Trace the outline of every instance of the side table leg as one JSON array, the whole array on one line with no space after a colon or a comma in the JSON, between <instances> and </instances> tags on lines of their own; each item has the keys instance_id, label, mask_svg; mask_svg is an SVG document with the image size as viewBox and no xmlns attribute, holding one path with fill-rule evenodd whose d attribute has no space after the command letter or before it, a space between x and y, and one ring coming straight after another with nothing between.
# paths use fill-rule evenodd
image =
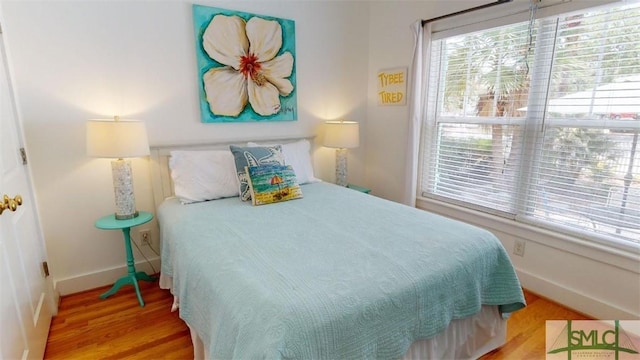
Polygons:
<instances>
[{"instance_id":1,"label":"side table leg","mask_svg":"<svg viewBox=\"0 0 640 360\"><path fill-rule=\"evenodd\" d=\"M131 276L135 277L136 269L135 271L134 259L131 244L130 232L130 228L123 228L122 231L123 231L125 246L126 255L127 261L127 265L128 275Z\"/></svg>"},{"instance_id":2,"label":"side table leg","mask_svg":"<svg viewBox=\"0 0 640 360\"><path fill-rule=\"evenodd\" d=\"M144 307L145 305L145 304L142 298L138 283L136 278L134 274L134 276L132 279L134 288L135 287L137 298L141 307Z\"/></svg>"},{"instance_id":3,"label":"side table leg","mask_svg":"<svg viewBox=\"0 0 640 360\"><path fill-rule=\"evenodd\" d=\"M138 301L141 307L145 305L141 295L140 289L137 281L139 278L146 281L153 281L155 280L143 272L136 273L134 259L131 245L130 228L122 228L125 246L127 262L127 275L117 280L113 287L108 291L101 295L100 298L103 299L114 294L125 284L132 284L134 287Z\"/></svg>"},{"instance_id":4,"label":"side table leg","mask_svg":"<svg viewBox=\"0 0 640 360\"><path fill-rule=\"evenodd\" d=\"M152 282L156 280L157 280L157 278L153 276L151 276L142 271L138 272L136 272L135 277L139 280L143 280L148 282Z\"/></svg>"},{"instance_id":5,"label":"side table leg","mask_svg":"<svg viewBox=\"0 0 640 360\"><path fill-rule=\"evenodd\" d=\"M129 278L135 289L138 300L141 307L144 307L144 302L142 298L141 294L137 280L138 280L137 274L135 269L134 260L131 244L130 232L130 228L123 228L122 230L123 232L127 257L128 278Z\"/></svg>"},{"instance_id":6,"label":"side table leg","mask_svg":"<svg viewBox=\"0 0 640 360\"><path fill-rule=\"evenodd\" d=\"M132 283L132 280L130 276L126 276L117 280L110 290L100 295L99 298L104 299L114 294L124 285ZM135 277L134 279L133 278L135 284Z\"/></svg>"},{"instance_id":7,"label":"side table leg","mask_svg":"<svg viewBox=\"0 0 640 360\"><path fill-rule=\"evenodd\" d=\"M140 289L136 277L127 275L115 281L116 282L110 290L104 293L99 296L102 300L114 294L124 285L131 284L135 289L136 295L139 303L141 307L146 306L142 298Z\"/></svg>"}]
</instances>

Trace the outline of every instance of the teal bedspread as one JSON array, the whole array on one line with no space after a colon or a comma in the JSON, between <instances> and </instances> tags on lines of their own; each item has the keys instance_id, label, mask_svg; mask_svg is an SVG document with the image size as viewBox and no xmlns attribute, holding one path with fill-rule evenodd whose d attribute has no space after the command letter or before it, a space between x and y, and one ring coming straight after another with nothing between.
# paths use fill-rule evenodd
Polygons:
<instances>
[{"instance_id":1,"label":"teal bedspread","mask_svg":"<svg viewBox=\"0 0 640 360\"><path fill-rule=\"evenodd\" d=\"M158 210L162 241L162 274L174 277L173 293L180 298L180 316L199 333L212 358L221 359L294 358L305 359L400 358L414 340L432 337L444 329L452 319L468 317L479 311L482 304L499 305L505 314L525 307L525 301L513 267L501 243L489 232L460 222L327 183L302 185L303 199L255 207L237 197L181 206L175 198L165 201Z\"/></svg>"}]
</instances>

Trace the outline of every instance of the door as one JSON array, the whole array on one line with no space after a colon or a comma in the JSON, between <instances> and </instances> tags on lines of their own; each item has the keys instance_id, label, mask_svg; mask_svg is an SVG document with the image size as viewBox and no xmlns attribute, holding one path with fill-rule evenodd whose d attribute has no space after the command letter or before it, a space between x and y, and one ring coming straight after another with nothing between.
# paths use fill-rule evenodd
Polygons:
<instances>
[{"instance_id":1,"label":"door","mask_svg":"<svg viewBox=\"0 0 640 360\"><path fill-rule=\"evenodd\" d=\"M13 200L18 195L22 197L22 204L13 211L9 209L3 211L0 218L0 359L42 359L52 315L55 309L51 288L51 281L46 278L42 264L46 257L42 234L35 206L27 165L23 164L21 152L22 145L21 128L19 124L6 59L4 40L0 32L0 203L4 203L4 194Z\"/></svg>"}]
</instances>

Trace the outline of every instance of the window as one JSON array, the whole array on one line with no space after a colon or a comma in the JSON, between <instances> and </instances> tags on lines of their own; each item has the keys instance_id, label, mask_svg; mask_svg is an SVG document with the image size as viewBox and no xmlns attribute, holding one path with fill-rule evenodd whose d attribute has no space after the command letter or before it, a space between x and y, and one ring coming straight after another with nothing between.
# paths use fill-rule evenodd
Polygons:
<instances>
[{"instance_id":1,"label":"window","mask_svg":"<svg viewBox=\"0 0 640 360\"><path fill-rule=\"evenodd\" d=\"M422 195L525 222L624 247L640 245L640 81L640 5L632 4L509 25L432 41L428 102L423 137L420 187Z\"/></svg>"}]
</instances>

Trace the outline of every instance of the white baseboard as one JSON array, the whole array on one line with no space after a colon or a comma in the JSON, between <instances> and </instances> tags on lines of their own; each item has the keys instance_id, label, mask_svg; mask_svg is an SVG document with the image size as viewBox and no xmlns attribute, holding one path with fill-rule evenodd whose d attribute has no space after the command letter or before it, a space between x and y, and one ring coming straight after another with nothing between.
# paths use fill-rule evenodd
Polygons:
<instances>
[{"instance_id":1,"label":"white baseboard","mask_svg":"<svg viewBox=\"0 0 640 360\"><path fill-rule=\"evenodd\" d=\"M63 296L112 284L121 277L127 274L127 265L115 267L67 278L55 280L54 285L56 291ZM150 275L154 272L149 264L143 260L135 263L136 271L143 271ZM157 257L149 259L156 271L160 272L160 258Z\"/></svg>"},{"instance_id":2,"label":"white baseboard","mask_svg":"<svg viewBox=\"0 0 640 360\"><path fill-rule=\"evenodd\" d=\"M592 317L595 319L608 320L640 320L640 314L635 314L631 312L593 298L558 284L550 280L542 278L527 272L520 269L516 269L517 274L523 287L531 292L561 304L572 304L570 305L564 305L576 311ZM551 320L564 320L562 319L548 319Z\"/></svg>"}]
</instances>

